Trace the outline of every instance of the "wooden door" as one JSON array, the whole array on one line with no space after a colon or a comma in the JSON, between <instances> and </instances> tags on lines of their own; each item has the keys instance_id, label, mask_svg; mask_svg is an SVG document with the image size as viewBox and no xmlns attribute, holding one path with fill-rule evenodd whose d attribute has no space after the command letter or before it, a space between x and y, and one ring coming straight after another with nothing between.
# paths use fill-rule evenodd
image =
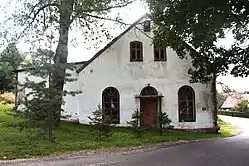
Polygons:
<instances>
[{"instance_id":1,"label":"wooden door","mask_svg":"<svg viewBox=\"0 0 249 166\"><path fill-rule=\"evenodd\" d=\"M157 99L141 99L140 104L141 110L142 116L141 114L142 118L141 116L144 125L151 127L154 127L155 125L155 118L157 111Z\"/></svg>"}]
</instances>

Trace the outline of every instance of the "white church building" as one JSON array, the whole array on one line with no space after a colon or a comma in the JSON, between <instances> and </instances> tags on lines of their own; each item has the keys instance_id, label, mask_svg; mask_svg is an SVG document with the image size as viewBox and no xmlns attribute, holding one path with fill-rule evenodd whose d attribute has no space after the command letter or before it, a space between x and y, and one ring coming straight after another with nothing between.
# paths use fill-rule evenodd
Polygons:
<instances>
[{"instance_id":1,"label":"white church building","mask_svg":"<svg viewBox=\"0 0 249 166\"><path fill-rule=\"evenodd\" d=\"M129 122L135 109L139 109L142 113L142 118L145 124L152 125L153 118L158 111L166 112L172 121L172 125L177 129L208 129L213 128L213 108L211 96L211 84L199 84L201 83L190 84L190 76L187 72L191 66L191 59L179 59L175 51L170 48L156 48L152 43L151 37L153 36L150 23L144 16L129 27L122 33L114 39L92 57L89 61L76 63L77 67L75 71L71 72L78 81L69 82L64 85L64 90L77 90L83 92L75 96L68 95L64 97L65 103L63 106L64 114L71 115L71 120L77 120L84 125L89 123L89 116L92 116L92 111L96 110L99 103L103 110L103 117L110 116L115 124L122 126L126 126L128 120ZM18 81L22 83L27 75L26 70L19 70L18 75ZM17 98L21 98L21 94L17 94Z\"/></svg>"}]
</instances>

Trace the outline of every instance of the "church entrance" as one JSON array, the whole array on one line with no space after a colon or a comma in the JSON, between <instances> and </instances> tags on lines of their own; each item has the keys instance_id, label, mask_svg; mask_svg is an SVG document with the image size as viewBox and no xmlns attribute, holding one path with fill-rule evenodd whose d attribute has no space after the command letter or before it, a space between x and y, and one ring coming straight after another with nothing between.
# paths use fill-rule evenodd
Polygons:
<instances>
[{"instance_id":1,"label":"church entrance","mask_svg":"<svg viewBox=\"0 0 249 166\"><path fill-rule=\"evenodd\" d=\"M155 125L155 119L157 111L157 100L155 99L151 99L141 98L140 103L141 116L143 124L150 127L154 127Z\"/></svg>"},{"instance_id":2,"label":"church entrance","mask_svg":"<svg viewBox=\"0 0 249 166\"><path fill-rule=\"evenodd\" d=\"M144 88L143 88L141 92L139 98L140 96L140 108L142 124L143 125L150 127L156 127L156 116L158 111L161 107L160 106L161 102L159 100L158 94L157 90L154 87L148 86Z\"/></svg>"}]
</instances>

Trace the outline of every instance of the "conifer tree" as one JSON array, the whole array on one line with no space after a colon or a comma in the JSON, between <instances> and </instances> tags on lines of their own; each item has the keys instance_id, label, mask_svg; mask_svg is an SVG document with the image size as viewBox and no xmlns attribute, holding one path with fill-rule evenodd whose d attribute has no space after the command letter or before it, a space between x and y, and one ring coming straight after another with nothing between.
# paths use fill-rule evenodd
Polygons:
<instances>
[{"instance_id":1,"label":"conifer tree","mask_svg":"<svg viewBox=\"0 0 249 166\"><path fill-rule=\"evenodd\" d=\"M106 116L103 119L103 111L101 107L101 105L98 105L96 110L92 112L93 116L92 117L88 117L90 120L91 121L90 124L93 125L95 130L93 131L98 140L99 139L110 137L113 133L112 127L114 127L115 126L110 123L111 121L110 117Z\"/></svg>"},{"instance_id":2,"label":"conifer tree","mask_svg":"<svg viewBox=\"0 0 249 166\"><path fill-rule=\"evenodd\" d=\"M53 129L58 126L58 120L61 116L62 109L58 110L56 106L61 100L61 96L70 95L75 95L81 92L77 90L73 91L63 91L59 90L53 86L52 75L53 77L54 70L57 70L54 63L52 59L54 55L53 51L44 49L38 49L36 53L32 53L32 59L30 64L26 64L27 70L26 72L27 76L25 81L21 83L18 83L19 91L25 90L25 95L24 100L19 102L20 105L18 106L17 115L25 120L20 122L16 125L19 126L21 130L26 129L30 129L33 131L38 131L38 134L42 134L51 141L53 141ZM71 73L66 73L65 83L69 82L76 81L76 78L71 78ZM74 69L74 65L68 63L65 69L72 70Z\"/></svg>"},{"instance_id":3,"label":"conifer tree","mask_svg":"<svg viewBox=\"0 0 249 166\"><path fill-rule=\"evenodd\" d=\"M145 127L142 120L142 113L138 110L140 109L135 109L133 113L132 114L131 121L128 121L127 124L131 125L131 126L133 129L133 131L136 136L136 137L140 138L144 136L143 135L145 131L146 128Z\"/></svg>"},{"instance_id":4,"label":"conifer tree","mask_svg":"<svg viewBox=\"0 0 249 166\"><path fill-rule=\"evenodd\" d=\"M155 123L158 124L159 132L160 130L160 135L164 134L163 133L163 130L172 128L174 127L169 124L172 122L169 118L166 112L163 112L159 111L156 116L155 119Z\"/></svg>"}]
</instances>

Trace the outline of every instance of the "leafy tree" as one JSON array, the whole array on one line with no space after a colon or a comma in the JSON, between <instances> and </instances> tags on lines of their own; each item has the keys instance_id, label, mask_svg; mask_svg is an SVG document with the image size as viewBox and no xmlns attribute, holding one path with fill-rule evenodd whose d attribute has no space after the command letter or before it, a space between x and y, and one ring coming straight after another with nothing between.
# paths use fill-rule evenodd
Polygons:
<instances>
[{"instance_id":1,"label":"leafy tree","mask_svg":"<svg viewBox=\"0 0 249 166\"><path fill-rule=\"evenodd\" d=\"M111 119L108 117L103 118L102 109L100 105L99 104L97 109L98 110L96 110L92 112L93 116L94 117L88 117L90 120L91 121L90 124L94 126L95 130L93 131L94 133L97 137L97 139L100 139L110 137L113 133L111 123L110 125Z\"/></svg>"},{"instance_id":2,"label":"leafy tree","mask_svg":"<svg viewBox=\"0 0 249 166\"><path fill-rule=\"evenodd\" d=\"M12 71L18 69L20 66L23 60L23 57L16 46L16 44L14 43L10 43L3 51L0 55L0 80L1 78L0 87L0 91L9 91L14 89L13 82L13 75Z\"/></svg>"},{"instance_id":3,"label":"leafy tree","mask_svg":"<svg viewBox=\"0 0 249 166\"><path fill-rule=\"evenodd\" d=\"M78 32L80 30L84 34L86 39L90 41L96 41L99 36L105 36L110 39L110 35L104 26L104 21L108 20L120 22L117 13L117 17L113 15L108 15L112 9L122 8L133 2L133 0L51 0L18 0L19 4L13 15L9 20L15 23L15 29L11 28L11 32L3 32L2 34L8 38L14 37L15 40L22 39L40 46L46 42L46 38L50 31L53 31L56 38L53 42L57 45L56 47L54 59L55 65L54 64L56 70L53 70L52 79L54 83L53 84L57 90L63 90L65 74L65 64L67 63L68 51L69 35L71 30ZM62 97L55 107L60 110L62 101ZM14 36L9 36L14 33ZM10 23L12 27L14 26Z\"/></svg>"},{"instance_id":4,"label":"leafy tree","mask_svg":"<svg viewBox=\"0 0 249 166\"><path fill-rule=\"evenodd\" d=\"M235 108L231 109L231 111L242 112L249 112L249 101L247 100L242 100Z\"/></svg>"},{"instance_id":5,"label":"leafy tree","mask_svg":"<svg viewBox=\"0 0 249 166\"><path fill-rule=\"evenodd\" d=\"M192 76L191 82L195 82L206 83L212 80L212 87L214 111L214 125L217 125L217 110L216 87L216 78L220 75L226 74L230 66L232 67L231 74L235 76L249 76L248 54L249 46L247 42L249 29L248 23L249 21L249 14L248 10L249 6L249 2L242 0L221 0L217 1L213 0L199 2L199 0L183 0L179 1L165 0L147 0L151 13L151 18L157 26L154 32L155 34L154 43L158 45L168 46L174 49L180 58L186 58L188 54L192 61L193 67L189 69L188 73ZM234 43L231 47L226 49L218 45L217 41L225 37L225 35L228 31L234 35Z\"/></svg>"}]
</instances>

